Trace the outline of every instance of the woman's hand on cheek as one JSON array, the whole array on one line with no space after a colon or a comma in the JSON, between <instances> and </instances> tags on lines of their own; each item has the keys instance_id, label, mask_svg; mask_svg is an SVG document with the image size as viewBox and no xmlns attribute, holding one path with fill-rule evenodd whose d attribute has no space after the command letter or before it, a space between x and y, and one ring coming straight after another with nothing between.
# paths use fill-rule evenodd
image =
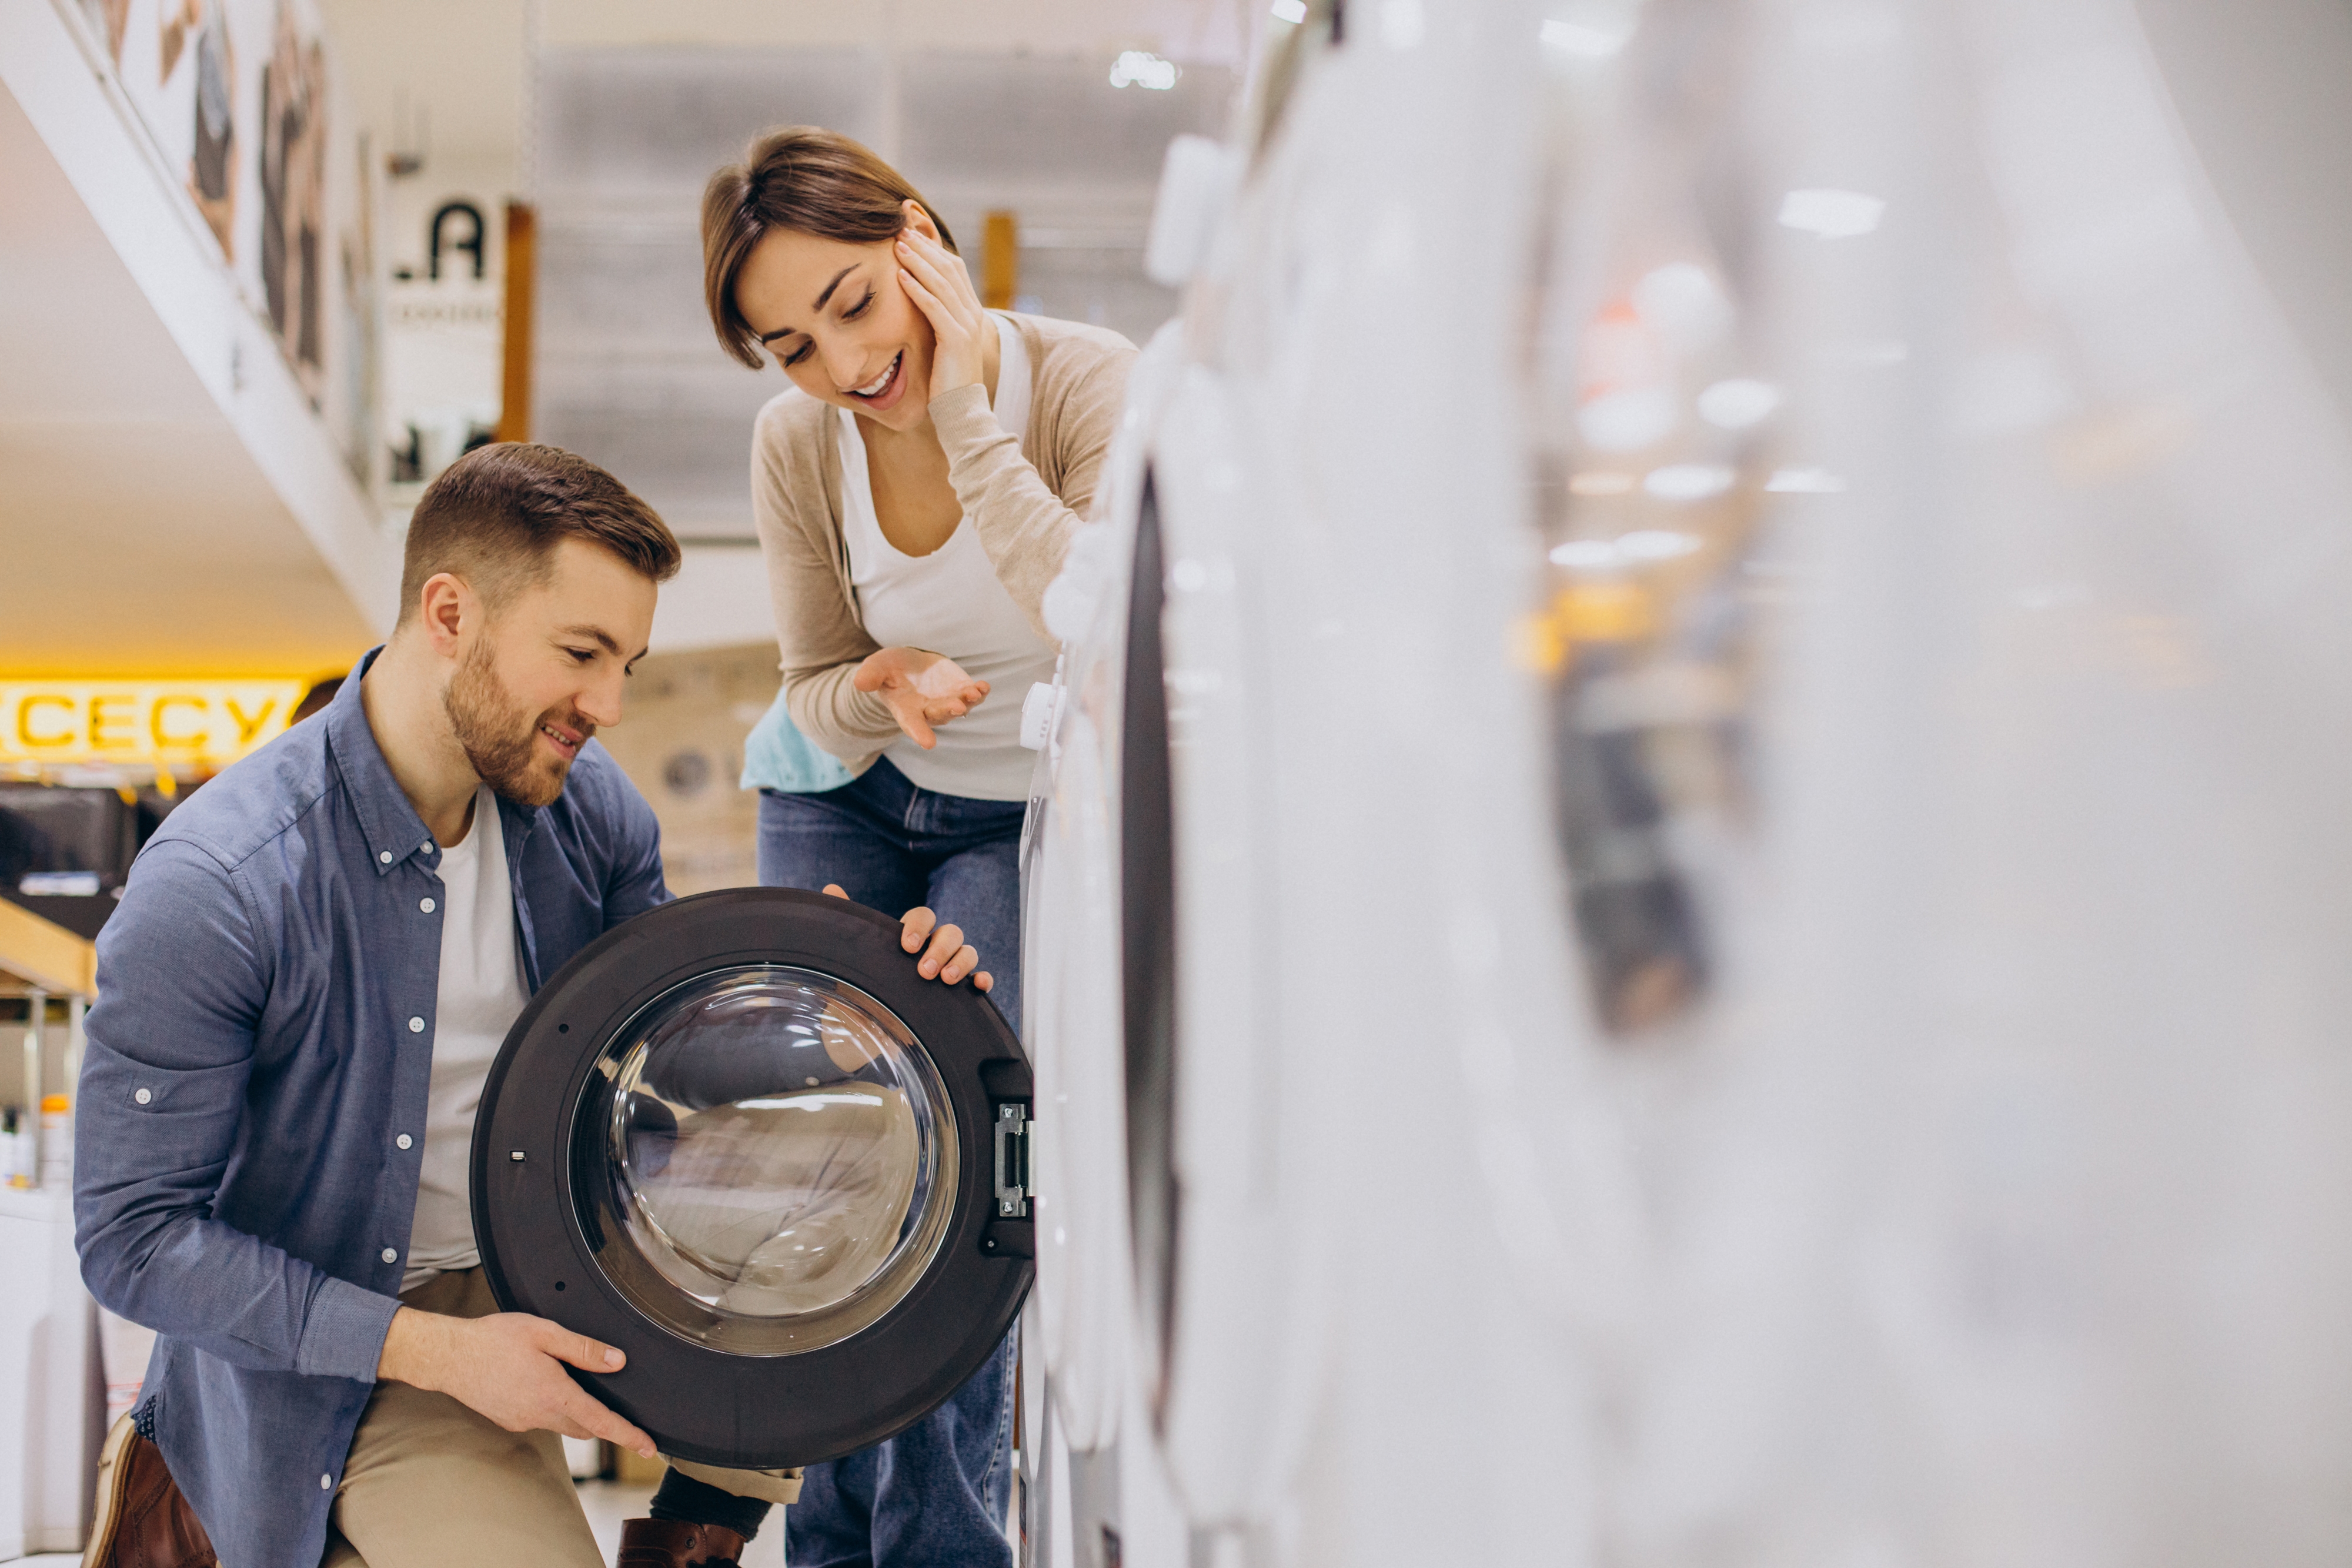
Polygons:
<instances>
[{"instance_id":1,"label":"woman's hand on cheek","mask_svg":"<svg viewBox=\"0 0 2352 1568\"><path fill-rule=\"evenodd\" d=\"M992 329L961 259L911 226L902 231L895 246L901 286L931 323L936 341L927 397L932 401L961 387L980 383L984 380L983 332Z\"/></svg>"}]
</instances>

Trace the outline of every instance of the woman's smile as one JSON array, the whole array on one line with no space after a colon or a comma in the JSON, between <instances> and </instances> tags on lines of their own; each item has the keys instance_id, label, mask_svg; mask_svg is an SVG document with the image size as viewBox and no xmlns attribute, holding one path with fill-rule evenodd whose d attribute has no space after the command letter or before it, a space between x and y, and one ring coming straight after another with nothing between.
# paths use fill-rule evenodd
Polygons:
<instances>
[{"instance_id":1,"label":"woman's smile","mask_svg":"<svg viewBox=\"0 0 2352 1568\"><path fill-rule=\"evenodd\" d=\"M877 379L865 386L848 390L845 394L873 408L883 409L896 404L902 396L906 379L902 373L907 350L902 348Z\"/></svg>"}]
</instances>

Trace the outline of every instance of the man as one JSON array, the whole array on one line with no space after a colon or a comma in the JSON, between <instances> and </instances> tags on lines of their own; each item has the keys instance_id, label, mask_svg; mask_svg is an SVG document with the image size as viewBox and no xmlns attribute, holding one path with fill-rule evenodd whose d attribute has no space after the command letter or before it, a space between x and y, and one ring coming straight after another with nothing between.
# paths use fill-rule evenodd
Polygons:
<instances>
[{"instance_id":1,"label":"man","mask_svg":"<svg viewBox=\"0 0 2352 1568\"><path fill-rule=\"evenodd\" d=\"M646 648L658 590L681 559L676 539L646 505L595 465L551 447L502 444L467 454L428 487L409 525L398 625L320 714L228 770L176 810L142 853L103 937L78 1113L76 1216L84 1277L101 1303L162 1333L131 1430L110 1436L100 1563L199 1563L202 1533L235 1568L478 1563L583 1568L602 1562L574 1496L556 1434L604 1437L651 1457L653 1441L576 1385L564 1365L610 1371L622 1354L533 1316L496 1312L475 1249L467 1183L472 1114L498 1046L533 989L589 941L667 898L652 810L592 737L621 717L623 680ZM652 1565L731 1557L740 1538L692 1526L636 1521L626 1561ZM990 985L959 931L919 909L906 915L904 940L926 977ZM699 1479L747 1496L790 1501L795 1479L695 1469Z\"/></svg>"}]
</instances>

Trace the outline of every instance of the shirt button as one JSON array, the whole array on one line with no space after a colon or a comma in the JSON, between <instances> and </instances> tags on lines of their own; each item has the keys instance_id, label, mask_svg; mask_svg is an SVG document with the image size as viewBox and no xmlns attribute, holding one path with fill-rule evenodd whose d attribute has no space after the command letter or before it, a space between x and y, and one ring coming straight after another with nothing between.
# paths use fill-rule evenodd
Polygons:
<instances>
[{"instance_id":1,"label":"shirt button","mask_svg":"<svg viewBox=\"0 0 2352 1568\"><path fill-rule=\"evenodd\" d=\"M435 846L432 841L426 840L421 847L423 852L429 854L434 852Z\"/></svg>"},{"instance_id":2,"label":"shirt button","mask_svg":"<svg viewBox=\"0 0 2352 1568\"><path fill-rule=\"evenodd\" d=\"M383 851L379 853L380 862L389 864L394 858L390 851ZM322 1484L326 1479L322 1478Z\"/></svg>"},{"instance_id":3,"label":"shirt button","mask_svg":"<svg viewBox=\"0 0 2352 1568\"><path fill-rule=\"evenodd\" d=\"M395 1249L386 1247L381 1253L381 1257L383 1262L392 1263L397 1261L397 1254Z\"/></svg>"},{"instance_id":4,"label":"shirt button","mask_svg":"<svg viewBox=\"0 0 2352 1568\"><path fill-rule=\"evenodd\" d=\"M152 1091L143 1087L135 1091L133 1097L135 1103L142 1106L151 1103L152 1097Z\"/></svg>"},{"instance_id":5,"label":"shirt button","mask_svg":"<svg viewBox=\"0 0 2352 1568\"><path fill-rule=\"evenodd\" d=\"M435 900L427 896L420 901L420 910L428 915L433 912L436 906Z\"/></svg>"},{"instance_id":6,"label":"shirt button","mask_svg":"<svg viewBox=\"0 0 2352 1568\"><path fill-rule=\"evenodd\" d=\"M412 1017L408 1021L408 1029L413 1033L420 1033L424 1031L425 1024L421 1017Z\"/></svg>"},{"instance_id":7,"label":"shirt button","mask_svg":"<svg viewBox=\"0 0 2352 1568\"><path fill-rule=\"evenodd\" d=\"M321 1490L331 1490L332 1487L331 1475L322 1474L319 1480Z\"/></svg>"},{"instance_id":8,"label":"shirt button","mask_svg":"<svg viewBox=\"0 0 2352 1568\"><path fill-rule=\"evenodd\" d=\"M404 1151L412 1147L413 1142L411 1135L404 1134L398 1135L395 1141L398 1148Z\"/></svg>"}]
</instances>

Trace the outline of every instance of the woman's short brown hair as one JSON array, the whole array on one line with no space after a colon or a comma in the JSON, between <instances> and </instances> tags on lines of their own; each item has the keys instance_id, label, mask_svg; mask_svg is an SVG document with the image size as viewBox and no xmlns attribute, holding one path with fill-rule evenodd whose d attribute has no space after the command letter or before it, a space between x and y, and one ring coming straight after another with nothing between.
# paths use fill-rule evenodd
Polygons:
<instances>
[{"instance_id":1,"label":"woman's short brown hair","mask_svg":"<svg viewBox=\"0 0 2352 1568\"><path fill-rule=\"evenodd\" d=\"M730 354L751 368L763 368L757 334L740 314L733 297L737 277L751 254L770 232L786 228L844 243L866 244L894 238L904 226L902 203L914 200L930 217L946 249L957 250L947 225L905 178L870 150L845 135L815 127L786 127L764 132L751 142L741 163L719 168L706 186L702 213L707 304L719 340Z\"/></svg>"}]
</instances>

